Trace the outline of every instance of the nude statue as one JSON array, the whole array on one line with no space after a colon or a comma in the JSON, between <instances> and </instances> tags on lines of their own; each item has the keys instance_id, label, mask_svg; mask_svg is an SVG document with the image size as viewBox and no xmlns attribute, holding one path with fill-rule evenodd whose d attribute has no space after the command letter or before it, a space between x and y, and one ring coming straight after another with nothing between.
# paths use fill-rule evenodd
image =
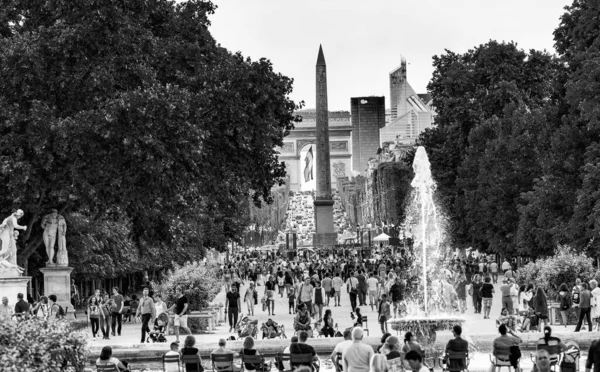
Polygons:
<instances>
[{"instance_id":1,"label":"nude statue","mask_svg":"<svg viewBox=\"0 0 600 372\"><path fill-rule=\"evenodd\" d=\"M66 253L65 241L66 227L66 223L63 216L59 215L57 209L52 209L51 213L43 217L41 222L41 226L44 230L43 235L43 240L46 247L46 252L48 256L48 261L45 266L54 266L53 258L54 259L56 239L58 234L59 240L59 250L61 249L61 245Z\"/></svg>"},{"instance_id":2,"label":"nude statue","mask_svg":"<svg viewBox=\"0 0 600 372\"><path fill-rule=\"evenodd\" d=\"M3 220L2 224L0 224L0 237L1 243L0 256L9 263L16 266L17 256L17 251L15 235L15 229L20 230L26 230L27 226L20 226L17 221L24 215L23 211L19 209Z\"/></svg>"}]
</instances>

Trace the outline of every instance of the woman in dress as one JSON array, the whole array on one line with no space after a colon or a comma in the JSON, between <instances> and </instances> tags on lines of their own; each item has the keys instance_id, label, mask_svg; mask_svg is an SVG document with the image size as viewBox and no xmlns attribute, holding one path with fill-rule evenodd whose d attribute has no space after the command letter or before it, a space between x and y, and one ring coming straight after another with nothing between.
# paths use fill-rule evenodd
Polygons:
<instances>
[{"instance_id":1,"label":"woman in dress","mask_svg":"<svg viewBox=\"0 0 600 372\"><path fill-rule=\"evenodd\" d=\"M482 304L482 300L481 289L483 285L480 274L475 274L473 278L470 292L472 296L474 311L475 314L481 314Z\"/></svg>"},{"instance_id":2,"label":"woman in dress","mask_svg":"<svg viewBox=\"0 0 600 372\"><path fill-rule=\"evenodd\" d=\"M323 325L322 332L325 337L334 337L334 322L332 318L332 313L330 309L326 309L323 319Z\"/></svg>"},{"instance_id":3,"label":"woman in dress","mask_svg":"<svg viewBox=\"0 0 600 372\"><path fill-rule=\"evenodd\" d=\"M535 312L538 317L540 321L538 326L541 332L542 322L544 327L547 325L548 317L547 298L543 289L538 286L535 295L533 299L533 305Z\"/></svg>"},{"instance_id":4,"label":"woman in dress","mask_svg":"<svg viewBox=\"0 0 600 372\"><path fill-rule=\"evenodd\" d=\"M254 286L254 282L250 280L249 286L246 291L244 297L244 302L246 303L248 312L249 317L250 315L254 316L254 310L255 302L256 290Z\"/></svg>"},{"instance_id":5,"label":"woman in dress","mask_svg":"<svg viewBox=\"0 0 600 372\"><path fill-rule=\"evenodd\" d=\"M559 309L560 311L562 323L566 329L568 321L568 312L572 305L571 298L571 294L566 284L562 283L559 288L559 292L556 298L556 302L558 302L560 307Z\"/></svg>"}]
</instances>

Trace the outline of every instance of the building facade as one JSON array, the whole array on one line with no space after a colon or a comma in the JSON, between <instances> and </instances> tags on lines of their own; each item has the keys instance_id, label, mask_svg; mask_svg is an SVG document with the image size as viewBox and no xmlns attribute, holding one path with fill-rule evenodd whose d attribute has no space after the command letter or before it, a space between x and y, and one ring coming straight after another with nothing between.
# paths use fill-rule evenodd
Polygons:
<instances>
[{"instance_id":1,"label":"building facade","mask_svg":"<svg viewBox=\"0 0 600 372\"><path fill-rule=\"evenodd\" d=\"M363 172L368 167L368 161L376 155L381 143L380 138L380 129L385 126L385 97L356 97L351 99L352 146L352 169L356 172Z\"/></svg>"}]
</instances>

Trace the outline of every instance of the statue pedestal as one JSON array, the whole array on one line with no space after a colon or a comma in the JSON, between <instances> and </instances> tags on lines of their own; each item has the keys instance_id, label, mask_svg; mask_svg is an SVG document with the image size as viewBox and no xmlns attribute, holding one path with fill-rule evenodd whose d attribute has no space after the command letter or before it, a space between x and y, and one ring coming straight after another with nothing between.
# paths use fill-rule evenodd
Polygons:
<instances>
[{"instance_id":1,"label":"statue pedestal","mask_svg":"<svg viewBox=\"0 0 600 372\"><path fill-rule=\"evenodd\" d=\"M10 273L4 272L0 273L0 295L5 296L9 299L9 305L13 307L17 301L17 294L21 293L25 296L25 300L27 299L26 295L27 293L29 281L33 278L29 276L18 276L16 270L11 270L10 276L6 276Z\"/></svg>"},{"instance_id":2,"label":"statue pedestal","mask_svg":"<svg viewBox=\"0 0 600 372\"><path fill-rule=\"evenodd\" d=\"M57 299L57 304L61 305L66 311L67 307L71 310L73 307L71 303L71 285L70 274L73 268L64 266L52 266L39 269L44 274L44 295L48 296L52 294L56 295Z\"/></svg>"},{"instance_id":3,"label":"statue pedestal","mask_svg":"<svg viewBox=\"0 0 600 372\"><path fill-rule=\"evenodd\" d=\"M318 199L314 201L314 210L316 231L313 235L313 245L318 246L332 246L337 244L337 233L334 232L333 219L333 210L334 200L320 200Z\"/></svg>"}]
</instances>

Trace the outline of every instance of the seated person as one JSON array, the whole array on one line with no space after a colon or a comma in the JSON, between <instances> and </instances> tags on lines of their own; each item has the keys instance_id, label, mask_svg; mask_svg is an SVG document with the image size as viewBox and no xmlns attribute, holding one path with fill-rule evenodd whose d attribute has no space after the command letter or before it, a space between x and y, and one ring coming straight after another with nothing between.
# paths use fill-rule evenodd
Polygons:
<instances>
[{"instance_id":1,"label":"seated person","mask_svg":"<svg viewBox=\"0 0 600 372\"><path fill-rule=\"evenodd\" d=\"M544 329L544 337L539 339L537 342L537 350L544 349L549 352L551 362L554 363L558 361L558 355L567 350L567 346L562 342L560 338L554 337L552 335L552 330L550 326L546 326Z\"/></svg>"},{"instance_id":2,"label":"seated person","mask_svg":"<svg viewBox=\"0 0 600 372\"><path fill-rule=\"evenodd\" d=\"M281 361L281 363L278 363L278 369L281 370L287 371L291 370L291 366L289 360L287 361ZM298 341L298 337L296 336L292 336L290 340L290 344L284 349L283 354L290 354L290 348L291 344L297 343Z\"/></svg>"},{"instance_id":3,"label":"seated person","mask_svg":"<svg viewBox=\"0 0 600 372\"><path fill-rule=\"evenodd\" d=\"M452 331L454 338L450 340L447 344L445 351L446 355L444 358L443 363L446 364L448 363L448 354L451 352L461 352L468 353L469 346L468 341L464 340L461 336L462 332L462 327L459 325L455 325ZM450 360L450 367L453 369L459 369L463 368L466 369L465 360Z\"/></svg>"},{"instance_id":4,"label":"seated person","mask_svg":"<svg viewBox=\"0 0 600 372\"><path fill-rule=\"evenodd\" d=\"M311 330L311 324L310 326L311 318L309 312L308 312L306 304L303 303L299 305L297 313L294 320L294 329L297 331L307 331Z\"/></svg>"},{"instance_id":5,"label":"seated person","mask_svg":"<svg viewBox=\"0 0 600 372\"><path fill-rule=\"evenodd\" d=\"M514 331L509 328L504 324L501 324L498 329L500 336L493 341L493 354L498 360L506 362L506 361L510 361L512 367L516 369L518 367L517 363L521 355L518 345L522 343L522 339L515 334ZM495 368L490 372L494 372ZM508 356L506 353L508 350Z\"/></svg>"},{"instance_id":6,"label":"seated person","mask_svg":"<svg viewBox=\"0 0 600 372\"><path fill-rule=\"evenodd\" d=\"M269 318L265 324L265 328L263 330L263 338L268 338L266 339L277 337L278 335L278 324L270 318Z\"/></svg>"},{"instance_id":7,"label":"seated person","mask_svg":"<svg viewBox=\"0 0 600 372\"><path fill-rule=\"evenodd\" d=\"M212 351L211 355L232 355L236 357L240 355L238 353L226 348L226 340L221 338L218 342L218 348ZM215 362L216 371L231 371L231 364L222 362ZM233 368L234 371L239 371L242 369L234 365Z\"/></svg>"},{"instance_id":8,"label":"seated person","mask_svg":"<svg viewBox=\"0 0 600 372\"><path fill-rule=\"evenodd\" d=\"M112 356L112 348L109 346L104 346L101 351L100 357L96 361L96 365L103 365L114 364L120 372L128 371L127 362L122 362L118 359Z\"/></svg>"},{"instance_id":9,"label":"seated person","mask_svg":"<svg viewBox=\"0 0 600 372\"><path fill-rule=\"evenodd\" d=\"M356 327L363 327L362 318L363 317L360 311L360 309L361 308L357 307L354 313L351 313L351 318L356 321L355 322L353 326Z\"/></svg>"},{"instance_id":10,"label":"seated person","mask_svg":"<svg viewBox=\"0 0 600 372\"><path fill-rule=\"evenodd\" d=\"M524 317L522 321L521 332L528 332L529 330L536 331L537 331L539 323L539 319L535 312L535 310L533 307L529 307L528 312Z\"/></svg>"},{"instance_id":11,"label":"seated person","mask_svg":"<svg viewBox=\"0 0 600 372\"><path fill-rule=\"evenodd\" d=\"M510 329L514 331L516 330L517 321L518 321L517 317L514 315L509 314L508 309L506 308L502 308L501 313L496 322L497 326L499 326L503 324L507 326Z\"/></svg>"},{"instance_id":12,"label":"seated person","mask_svg":"<svg viewBox=\"0 0 600 372\"><path fill-rule=\"evenodd\" d=\"M197 355L198 360L201 364L201 360L200 356L199 351L195 346L196 341L194 336L188 334L184 342L184 346L179 353L183 356L186 355ZM197 363L187 363L184 365L186 372L199 372Z\"/></svg>"},{"instance_id":13,"label":"seated person","mask_svg":"<svg viewBox=\"0 0 600 372\"><path fill-rule=\"evenodd\" d=\"M298 336L298 342L290 344L290 355L297 354L311 354L313 357L313 364L319 362L319 359L314 348L310 345L306 344L308 337L308 332L304 331L299 331ZM299 366L301 366L304 364L292 363L292 368L295 369ZM314 369L312 365L308 367L310 367Z\"/></svg>"},{"instance_id":14,"label":"seated person","mask_svg":"<svg viewBox=\"0 0 600 372\"><path fill-rule=\"evenodd\" d=\"M180 359L179 348L179 344L175 342L172 342L170 346L170 351L169 351L164 355L167 356L177 356L179 360ZM166 372L179 372L179 365L176 363L165 363L163 366L163 370Z\"/></svg>"},{"instance_id":15,"label":"seated person","mask_svg":"<svg viewBox=\"0 0 600 372\"><path fill-rule=\"evenodd\" d=\"M410 351L406 353L405 358L412 372L429 372L429 369L423 365L422 357L418 352L414 350L410 350Z\"/></svg>"}]
</instances>

